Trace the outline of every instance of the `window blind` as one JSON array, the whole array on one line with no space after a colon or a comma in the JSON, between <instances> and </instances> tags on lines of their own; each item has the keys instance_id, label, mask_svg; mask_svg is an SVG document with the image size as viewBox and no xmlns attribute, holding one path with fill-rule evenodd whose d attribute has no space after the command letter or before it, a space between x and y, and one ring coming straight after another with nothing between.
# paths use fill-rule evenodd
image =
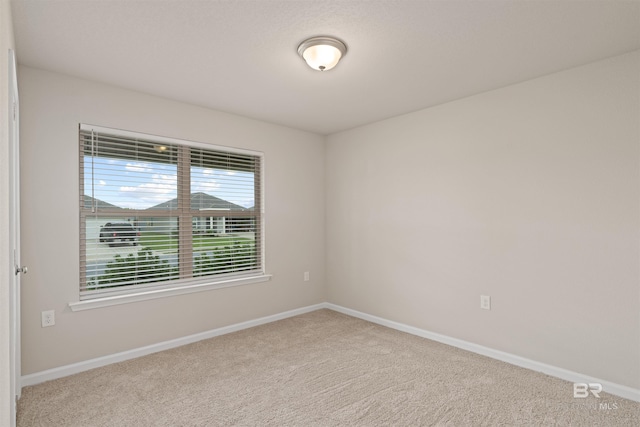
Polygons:
<instances>
[{"instance_id":1,"label":"window blind","mask_svg":"<svg viewBox=\"0 0 640 427\"><path fill-rule=\"evenodd\" d=\"M146 289L171 287L223 280L263 273L261 198L261 176L262 154L258 153L85 125L81 125L79 133L80 159L80 300L139 292Z\"/></svg>"}]
</instances>

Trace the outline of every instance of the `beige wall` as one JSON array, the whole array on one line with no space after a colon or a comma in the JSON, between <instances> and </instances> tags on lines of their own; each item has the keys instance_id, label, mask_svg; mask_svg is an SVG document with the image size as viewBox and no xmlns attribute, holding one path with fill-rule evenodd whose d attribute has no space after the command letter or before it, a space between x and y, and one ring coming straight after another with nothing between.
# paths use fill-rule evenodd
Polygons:
<instances>
[{"instance_id":1,"label":"beige wall","mask_svg":"<svg viewBox=\"0 0 640 427\"><path fill-rule=\"evenodd\" d=\"M10 425L10 405L12 400L10 396L10 352L9 347L10 339L9 294L10 276L12 268L12 260L10 256L9 241L9 167L8 160L9 156L8 133L9 114L8 105L8 50L14 47L11 13L9 1L1 0L0 5L0 261L2 265L0 269L0 426Z\"/></svg>"},{"instance_id":2,"label":"beige wall","mask_svg":"<svg viewBox=\"0 0 640 427\"><path fill-rule=\"evenodd\" d=\"M640 129L640 53L636 52L358 128L328 137L326 162L327 262L328 301L332 303L635 388L640 388ZM492 297L492 311L480 310L479 303L481 293Z\"/></svg>"},{"instance_id":3,"label":"beige wall","mask_svg":"<svg viewBox=\"0 0 640 427\"><path fill-rule=\"evenodd\" d=\"M29 267L29 274L23 278L22 327L23 375L188 335L325 301L324 262L324 139L320 136L57 74L20 66L18 72L21 98L22 166L22 238L23 260ZM268 282L178 296L79 312L70 312L67 303L78 300L78 241L79 237L78 192L78 126L80 122L178 138L261 151L265 153L266 183L266 266L273 279ZM56 326L47 328L40 327L40 311L56 310ZM311 271L311 282L303 282L303 271Z\"/></svg>"}]
</instances>

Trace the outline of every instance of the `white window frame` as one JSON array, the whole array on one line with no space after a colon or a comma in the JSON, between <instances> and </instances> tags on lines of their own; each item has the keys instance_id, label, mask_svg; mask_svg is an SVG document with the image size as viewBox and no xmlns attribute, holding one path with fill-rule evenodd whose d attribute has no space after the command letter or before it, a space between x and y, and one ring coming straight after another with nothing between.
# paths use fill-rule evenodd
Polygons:
<instances>
[{"instance_id":1,"label":"white window frame","mask_svg":"<svg viewBox=\"0 0 640 427\"><path fill-rule=\"evenodd\" d=\"M260 158L259 197L259 210L258 214L260 219L259 236L259 248L261 272L244 275L212 275L195 278L177 279L155 286L114 292L107 296L80 300L80 292L78 296L78 301L69 302L69 306L72 311L78 311L178 295L263 282L271 279L271 275L266 273L265 240L265 189L264 180L265 170L264 153L240 148L209 144L155 135L85 124L79 124L79 132L85 131L111 135L131 139L142 139L155 142L159 144L187 146L191 148L220 151L228 153L255 156ZM82 213L80 213L80 222L82 227ZM80 194L80 199L84 198L84 194Z\"/></svg>"}]
</instances>

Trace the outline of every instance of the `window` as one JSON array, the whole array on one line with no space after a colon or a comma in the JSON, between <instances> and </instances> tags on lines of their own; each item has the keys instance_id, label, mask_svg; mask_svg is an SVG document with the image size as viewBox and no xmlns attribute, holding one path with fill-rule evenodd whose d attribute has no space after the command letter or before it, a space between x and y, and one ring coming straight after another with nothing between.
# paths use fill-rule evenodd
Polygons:
<instances>
[{"instance_id":1,"label":"window","mask_svg":"<svg viewBox=\"0 0 640 427\"><path fill-rule=\"evenodd\" d=\"M261 183L262 153L184 141L80 124L79 141L80 157L80 301L85 300L210 283L223 285L241 279L263 275Z\"/></svg>"}]
</instances>

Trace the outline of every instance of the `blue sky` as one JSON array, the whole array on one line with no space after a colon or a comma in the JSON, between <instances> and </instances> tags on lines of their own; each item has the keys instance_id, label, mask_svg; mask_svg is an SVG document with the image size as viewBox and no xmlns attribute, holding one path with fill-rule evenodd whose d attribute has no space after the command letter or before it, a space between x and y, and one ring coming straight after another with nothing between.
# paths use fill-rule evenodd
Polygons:
<instances>
[{"instance_id":1,"label":"blue sky","mask_svg":"<svg viewBox=\"0 0 640 427\"><path fill-rule=\"evenodd\" d=\"M87 195L123 208L140 209L145 209L177 197L177 165L171 164L95 157L92 164L90 157L86 156L84 164L84 191ZM191 193L203 192L247 208L254 206L253 173L197 167L191 167ZM92 189L92 176L95 184Z\"/></svg>"}]
</instances>

